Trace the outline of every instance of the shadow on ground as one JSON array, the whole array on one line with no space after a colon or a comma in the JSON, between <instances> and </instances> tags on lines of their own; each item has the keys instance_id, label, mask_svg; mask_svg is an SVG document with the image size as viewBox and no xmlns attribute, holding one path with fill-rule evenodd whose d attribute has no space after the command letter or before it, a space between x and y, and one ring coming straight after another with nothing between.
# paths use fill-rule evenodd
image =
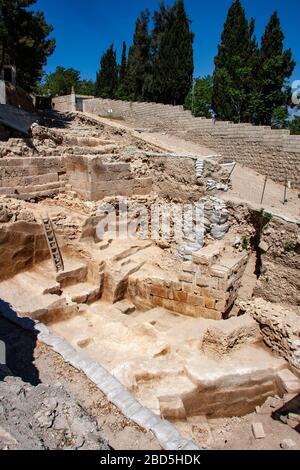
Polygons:
<instances>
[{"instance_id":1,"label":"shadow on ground","mask_svg":"<svg viewBox=\"0 0 300 470\"><path fill-rule=\"evenodd\" d=\"M272 413L272 418L276 420L282 420L282 417L287 418L291 417L293 414L298 415L300 414L300 394L299 394L293 398L289 401L282 407L278 409ZM299 434L300 432L300 424L296 424L296 422L295 421L295 426L292 426L294 430L296 430Z\"/></svg>"},{"instance_id":2,"label":"shadow on ground","mask_svg":"<svg viewBox=\"0 0 300 470\"><path fill-rule=\"evenodd\" d=\"M27 318L23 320L26 330L23 329L14 324L13 319L17 317L16 313L12 310L8 304L2 300L0 300L0 340L5 344L6 366L14 376L21 377L24 382L27 382L35 386L41 383L39 377L39 373L34 363L34 352L37 341L37 334L34 330L34 322ZM7 316L12 319L11 321L7 320ZM8 375L2 373L2 377L0 379L4 379L3 375Z\"/></svg>"}]
</instances>

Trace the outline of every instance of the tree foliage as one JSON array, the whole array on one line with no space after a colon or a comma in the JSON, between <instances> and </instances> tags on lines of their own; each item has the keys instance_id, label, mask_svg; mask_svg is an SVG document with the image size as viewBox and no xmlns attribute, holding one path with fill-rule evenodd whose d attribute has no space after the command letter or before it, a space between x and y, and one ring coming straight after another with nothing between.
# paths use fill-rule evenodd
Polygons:
<instances>
[{"instance_id":1,"label":"tree foliage","mask_svg":"<svg viewBox=\"0 0 300 470\"><path fill-rule=\"evenodd\" d=\"M254 109L254 122L262 124L271 124L274 114L283 113L285 108L287 114L287 109L290 104L291 89L287 83L287 79L290 78L296 65L292 58L292 53L290 49L284 51L284 35L282 30L277 12L274 12L266 28L262 39L259 60L259 67L257 71L257 89L254 95L256 102Z\"/></svg>"},{"instance_id":2,"label":"tree foliage","mask_svg":"<svg viewBox=\"0 0 300 470\"><path fill-rule=\"evenodd\" d=\"M127 67L127 48L126 43L127 42L123 41L122 51L121 62L119 69L118 85L116 93L116 98L123 100L127 99L126 85Z\"/></svg>"},{"instance_id":3,"label":"tree foliage","mask_svg":"<svg viewBox=\"0 0 300 470\"><path fill-rule=\"evenodd\" d=\"M253 72L257 66L258 56L258 49L256 40L254 36L254 20L248 22L245 11L241 4L240 0L235 0L229 10L221 38L221 43L218 48L218 53L215 59L215 67L213 89L213 107L219 118L237 122L249 120L249 102L255 79Z\"/></svg>"},{"instance_id":4,"label":"tree foliage","mask_svg":"<svg viewBox=\"0 0 300 470\"><path fill-rule=\"evenodd\" d=\"M152 32L149 31L150 17L150 10L143 11L137 19L134 32L133 43L129 49L127 60L126 55L126 44L123 43L122 59L119 69L119 84L116 92L110 95L111 98L115 97L135 101L156 101L164 103L183 104L192 84L193 72L193 42L194 36L190 29L190 22L186 14L183 0L178 0L170 7L161 2L159 10L154 12Z\"/></svg>"},{"instance_id":5,"label":"tree foliage","mask_svg":"<svg viewBox=\"0 0 300 470\"><path fill-rule=\"evenodd\" d=\"M291 90L287 83L287 79L291 77L295 64L292 58L291 50L284 51L284 36L277 12L273 13L262 37L261 46L258 46L254 33L255 24L253 19L248 23L245 11L241 4L240 0L235 0L229 10L215 61L214 83L213 90L213 107L220 118L239 122L252 122L256 124L275 125L284 125L291 94Z\"/></svg>"},{"instance_id":6,"label":"tree foliage","mask_svg":"<svg viewBox=\"0 0 300 470\"><path fill-rule=\"evenodd\" d=\"M39 85L36 88L36 92L42 95L56 95L60 96L70 94L73 87L77 94L94 96L95 92L95 85L93 81L87 80L81 80L80 73L79 71L72 68L67 69L59 65L54 72L49 74L44 74L43 78Z\"/></svg>"},{"instance_id":7,"label":"tree foliage","mask_svg":"<svg viewBox=\"0 0 300 470\"><path fill-rule=\"evenodd\" d=\"M192 84L194 67L193 58L193 45L194 35L190 30L190 22L186 13L183 0L177 0L176 3L168 8L162 3L160 7L160 11L155 13L154 18L154 27L152 35L153 69L153 80L152 89L154 100L164 103L183 104Z\"/></svg>"},{"instance_id":8,"label":"tree foliage","mask_svg":"<svg viewBox=\"0 0 300 470\"><path fill-rule=\"evenodd\" d=\"M18 84L26 90L30 91L34 89L38 81L41 77L43 68L46 63L47 59L53 52L55 48L55 40L48 38L53 29L46 21L43 13L30 11L29 7L35 4L37 0L0 0L0 72L5 64L15 65L17 69Z\"/></svg>"},{"instance_id":9,"label":"tree foliage","mask_svg":"<svg viewBox=\"0 0 300 470\"><path fill-rule=\"evenodd\" d=\"M293 120L289 123L289 127L291 132L291 134L296 135L300 135L300 116L294 116Z\"/></svg>"},{"instance_id":10,"label":"tree foliage","mask_svg":"<svg viewBox=\"0 0 300 470\"><path fill-rule=\"evenodd\" d=\"M97 96L104 98L114 98L115 96L118 84L118 69L116 57L116 53L113 43L103 55L100 62L100 69L97 74L96 83L96 87L95 91Z\"/></svg>"},{"instance_id":11,"label":"tree foliage","mask_svg":"<svg viewBox=\"0 0 300 470\"><path fill-rule=\"evenodd\" d=\"M213 81L213 77L209 75L203 78L197 78L186 99L184 105L185 109L191 110L192 114L197 117L201 116L205 117L210 118L212 114L212 103Z\"/></svg>"},{"instance_id":12,"label":"tree foliage","mask_svg":"<svg viewBox=\"0 0 300 470\"><path fill-rule=\"evenodd\" d=\"M146 10L141 13L136 22L135 32L134 34L133 43L129 50L128 58L127 71L125 83L125 89L129 100L136 101L141 101L149 99L149 91L151 88L151 67L150 54L151 38L149 34L149 28L150 14L149 10Z\"/></svg>"}]
</instances>

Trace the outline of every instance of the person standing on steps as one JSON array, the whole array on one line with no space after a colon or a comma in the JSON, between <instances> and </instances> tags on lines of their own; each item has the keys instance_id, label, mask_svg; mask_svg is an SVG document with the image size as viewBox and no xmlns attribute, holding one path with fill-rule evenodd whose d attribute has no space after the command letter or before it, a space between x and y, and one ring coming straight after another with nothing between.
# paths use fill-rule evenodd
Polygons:
<instances>
[{"instance_id":1,"label":"person standing on steps","mask_svg":"<svg viewBox=\"0 0 300 470\"><path fill-rule=\"evenodd\" d=\"M213 111L211 113L213 126L214 125L216 124L216 113Z\"/></svg>"}]
</instances>

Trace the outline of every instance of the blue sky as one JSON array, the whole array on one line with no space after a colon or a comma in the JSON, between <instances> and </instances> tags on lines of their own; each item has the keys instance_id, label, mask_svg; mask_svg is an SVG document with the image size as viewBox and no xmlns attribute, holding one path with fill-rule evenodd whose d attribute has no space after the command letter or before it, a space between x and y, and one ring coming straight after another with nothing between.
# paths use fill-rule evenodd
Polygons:
<instances>
[{"instance_id":1,"label":"blue sky","mask_svg":"<svg viewBox=\"0 0 300 470\"><path fill-rule=\"evenodd\" d=\"M45 71L52 72L57 65L76 68L81 71L82 78L95 79L95 74L99 67L99 60L101 55L113 41L120 57L123 39L130 45L133 36L135 21L139 13L145 8L149 8L151 12L158 6L160 0L38 0L35 8L44 12L48 21L55 27L53 35L57 41L56 51L49 60ZM216 53L227 12L233 0L185 0L186 8L189 16L192 21L192 29L195 34L194 52L195 56L195 76L210 74L213 70L213 60ZM299 11L294 0L242 0L248 16L256 18L256 34L259 40L273 11L278 10L286 37L285 46L292 48L297 65L292 80L300 79L299 16Z\"/></svg>"}]
</instances>

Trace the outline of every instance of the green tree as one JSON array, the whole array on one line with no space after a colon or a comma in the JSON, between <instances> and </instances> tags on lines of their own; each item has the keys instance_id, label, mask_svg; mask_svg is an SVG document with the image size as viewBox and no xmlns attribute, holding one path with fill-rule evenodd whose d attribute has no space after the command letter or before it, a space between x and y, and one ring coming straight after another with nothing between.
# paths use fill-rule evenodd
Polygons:
<instances>
[{"instance_id":1,"label":"green tree","mask_svg":"<svg viewBox=\"0 0 300 470\"><path fill-rule=\"evenodd\" d=\"M192 84L194 67L193 58L193 45L194 35L190 30L190 21L187 16L183 0L178 0L175 4L169 8L161 3L160 10L154 16L154 27L152 35L153 84L153 95L156 100L163 103L183 104Z\"/></svg>"},{"instance_id":2,"label":"green tree","mask_svg":"<svg viewBox=\"0 0 300 470\"><path fill-rule=\"evenodd\" d=\"M289 127L291 132L291 134L296 135L300 135L300 116L294 116L293 120L289 123Z\"/></svg>"},{"instance_id":3,"label":"green tree","mask_svg":"<svg viewBox=\"0 0 300 470\"><path fill-rule=\"evenodd\" d=\"M118 87L116 92L116 96L118 99L127 100L126 87L127 64L127 48L126 43L127 42L123 41L122 51L121 62L119 69L119 76Z\"/></svg>"},{"instance_id":4,"label":"green tree","mask_svg":"<svg viewBox=\"0 0 300 470\"><path fill-rule=\"evenodd\" d=\"M53 29L46 21L43 13L30 11L29 7L35 4L37 0L0 0L0 72L5 64L11 64L16 66L17 70L17 77L18 85L29 91L33 90L42 75L43 66L46 64L47 59L53 52L55 48L55 40L48 38Z\"/></svg>"},{"instance_id":5,"label":"green tree","mask_svg":"<svg viewBox=\"0 0 300 470\"><path fill-rule=\"evenodd\" d=\"M236 122L249 121L249 103L255 84L255 78L254 71L258 65L258 49L256 40L254 36L254 20L248 22L245 11L241 4L240 0L235 0L229 9L221 39L221 43L218 48L218 53L215 59L215 67L213 83L213 109L221 119L231 120Z\"/></svg>"},{"instance_id":6,"label":"green tree","mask_svg":"<svg viewBox=\"0 0 300 470\"><path fill-rule=\"evenodd\" d=\"M277 12L274 12L269 22L266 27L261 43L259 62L259 68L257 72L258 84L256 95L255 97L256 103L253 107L255 111L255 119L256 123L271 125L274 114L283 113L283 107L287 113L291 98L291 89L287 83L287 81L291 76L296 65L292 57L292 53L290 49L284 51L284 35Z\"/></svg>"},{"instance_id":7,"label":"green tree","mask_svg":"<svg viewBox=\"0 0 300 470\"><path fill-rule=\"evenodd\" d=\"M71 93L72 87L77 91L78 86L80 81L80 72L72 68L67 69L59 65L54 72L49 74L45 74L41 83L37 88L36 91L41 94L45 94L58 95L67 95Z\"/></svg>"},{"instance_id":8,"label":"green tree","mask_svg":"<svg viewBox=\"0 0 300 470\"><path fill-rule=\"evenodd\" d=\"M95 83L90 80L82 80L80 76L80 72L72 68L67 69L59 65L54 72L49 74L44 73L43 77L41 81L35 89L36 93L43 95L58 95L58 96L70 94L73 87L77 94L95 96Z\"/></svg>"},{"instance_id":9,"label":"green tree","mask_svg":"<svg viewBox=\"0 0 300 470\"><path fill-rule=\"evenodd\" d=\"M113 43L103 55L100 62L100 69L97 74L96 83L96 96L114 99L118 83L118 68L116 58L116 52L113 45Z\"/></svg>"},{"instance_id":10,"label":"green tree","mask_svg":"<svg viewBox=\"0 0 300 470\"><path fill-rule=\"evenodd\" d=\"M284 129L288 127L288 123L289 113L288 108L287 106L283 106L281 107L275 108L272 113L271 120L271 124L273 128L278 129Z\"/></svg>"},{"instance_id":11,"label":"green tree","mask_svg":"<svg viewBox=\"0 0 300 470\"><path fill-rule=\"evenodd\" d=\"M80 80L76 86L75 87L75 91L80 95L95 96L95 82L91 80Z\"/></svg>"},{"instance_id":12,"label":"green tree","mask_svg":"<svg viewBox=\"0 0 300 470\"><path fill-rule=\"evenodd\" d=\"M134 32L133 44L129 49L127 70L125 82L125 90L129 100L136 101L149 100L149 91L151 88L151 67L150 54L151 38L149 35L148 31L150 16L149 10L146 10L141 13L136 22L135 33Z\"/></svg>"},{"instance_id":13,"label":"green tree","mask_svg":"<svg viewBox=\"0 0 300 470\"><path fill-rule=\"evenodd\" d=\"M197 78L185 101L184 108L191 110L193 115L197 117L201 116L209 118L211 117L212 100L213 84L213 76L207 76L203 78Z\"/></svg>"}]
</instances>

